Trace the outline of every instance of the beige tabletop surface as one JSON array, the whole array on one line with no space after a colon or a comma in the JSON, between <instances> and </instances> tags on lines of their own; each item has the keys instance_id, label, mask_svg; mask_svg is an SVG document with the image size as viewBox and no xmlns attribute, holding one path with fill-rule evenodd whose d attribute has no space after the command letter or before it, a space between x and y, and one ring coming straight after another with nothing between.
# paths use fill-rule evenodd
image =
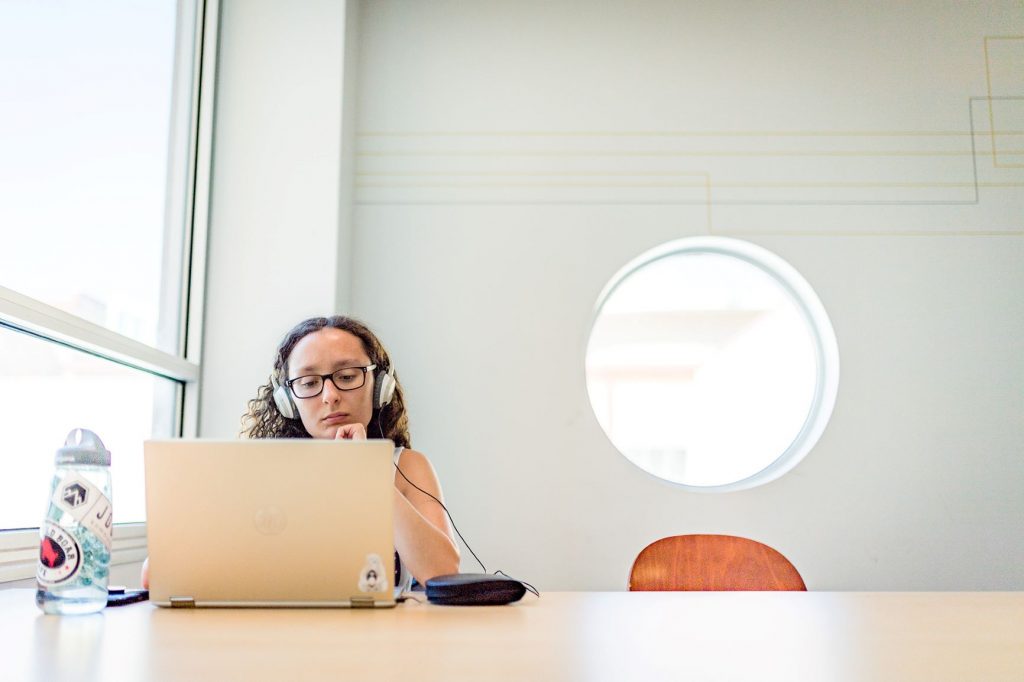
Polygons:
<instances>
[{"instance_id":1,"label":"beige tabletop surface","mask_svg":"<svg viewBox=\"0 0 1024 682\"><path fill-rule=\"evenodd\" d=\"M161 609L146 603L108 609L90 616L45 616L35 607L33 590L0 590L0 680L373 680L765 680L1024 681L1024 593L711 593L559 592L501 607L447 607L409 601L389 610L249 609Z\"/></svg>"}]
</instances>

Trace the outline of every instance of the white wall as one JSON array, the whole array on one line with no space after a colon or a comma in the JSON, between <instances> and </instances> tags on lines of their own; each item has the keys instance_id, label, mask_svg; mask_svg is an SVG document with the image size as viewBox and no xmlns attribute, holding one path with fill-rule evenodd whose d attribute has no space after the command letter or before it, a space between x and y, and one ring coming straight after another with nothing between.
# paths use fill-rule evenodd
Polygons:
<instances>
[{"instance_id":1,"label":"white wall","mask_svg":"<svg viewBox=\"0 0 1024 682\"><path fill-rule=\"evenodd\" d=\"M773 545L793 560L812 589L1024 589L1024 451L1024 238L1024 170L993 165L985 102L974 101L977 153L971 153L969 98L987 94L984 36L1024 34L1024 13L1018 3L697 3L374 2L364 5L361 39L353 307L382 332L410 396L414 444L433 457L458 525L485 562L551 589L622 589L635 554L658 536L713 531L749 536ZM839 339L843 370L834 418L815 451L788 476L759 489L721 495L690 494L641 472L615 453L587 404L583 368L590 314L602 287L619 267L646 249L678 236L710 233L742 236L783 256L813 284L829 311ZM1017 43L991 43L991 68L1016 59ZM1024 96L1008 68L997 86ZM1020 130L1024 101L1015 116L996 128ZM974 161L982 187L974 201ZM398 275L380 276L383 261Z\"/></svg>"},{"instance_id":2,"label":"white wall","mask_svg":"<svg viewBox=\"0 0 1024 682\"><path fill-rule=\"evenodd\" d=\"M342 97L346 88L353 88L352 60L346 73L345 49L354 50L353 40L346 41L346 24L354 37L354 19L347 21L345 0L305 0L300 3L282 3L269 0L221 0L221 7L203 351L200 435L230 438L239 432L241 416L259 384L268 381L276 345L298 320L349 305L351 201L342 188L351 185L351 130L343 127ZM351 3L347 11L354 18L357 6Z\"/></svg>"},{"instance_id":3,"label":"white wall","mask_svg":"<svg viewBox=\"0 0 1024 682\"><path fill-rule=\"evenodd\" d=\"M723 532L756 537L790 556L812 589L1024 589L1024 495L1024 357L1018 340L1024 332L1024 175L1018 135L989 135L987 96L1024 96L1015 41L988 41L984 37L1024 34L1024 12L1017 3L753 3L395 2L376 0L359 6L358 60L345 45L343 3L225 3L222 26L201 428L204 436L231 436L285 329L302 316L336 310L359 314L381 333L409 395L414 443L435 461L457 524L490 569L501 568L547 589L623 589L632 559L650 540L680 532ZM601 288L620 266L649 247L679 236L709 233L745 237L787 258L818 291L838 334L843 371L834 418L816 449L792 473L762 488L723 495L689 494L639 471L613 450L589 409L582 358L592 309ZM337 148L355 112L355 220L349 243L344 205L346 158ZM268 278L291 251L324 259L320 279ZM998 99L992 109L999 130L1024 130L1024 108ZM338 108L345 68L355 65L356 96Z\"/></svg>"}]
</instances>

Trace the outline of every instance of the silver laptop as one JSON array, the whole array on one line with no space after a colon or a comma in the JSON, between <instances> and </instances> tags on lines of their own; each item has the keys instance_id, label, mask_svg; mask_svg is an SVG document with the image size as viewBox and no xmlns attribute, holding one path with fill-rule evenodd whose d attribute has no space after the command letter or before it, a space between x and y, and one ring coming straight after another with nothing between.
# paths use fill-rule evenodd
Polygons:
<instances>
[{"instance_id":1,"label":"silver laptop","mask_svg":"<svg viewBox=\"0 0 1024 682\"><path fill-rule=\"evenodd\" d=\"M389 440L347 441L301 439L231 440L147 440L144 445L151 602L170 607L238 606L323 607L394 607L393 491L393 443Z\"/></svg>"}]
</instances>

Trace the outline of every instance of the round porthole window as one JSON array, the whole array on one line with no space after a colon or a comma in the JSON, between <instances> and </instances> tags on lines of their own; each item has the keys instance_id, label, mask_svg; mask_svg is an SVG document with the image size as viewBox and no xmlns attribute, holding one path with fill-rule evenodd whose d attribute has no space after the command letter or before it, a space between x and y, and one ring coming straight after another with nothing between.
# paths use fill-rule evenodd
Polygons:
<instances>
[{"instance_id":1,"label":"round porthole window","mask_svg":"<svg viewBox=\"0 0 1024 682\"><path fill-rule=\"evenodd\" d=\"M724 491L748 488L774 480L794 467L818 441L833 410L838 385L839 359L834 331L819 298L799 273L779 257L749 242L715 236L671 241L640 256L615 274L599 298L586 352L586 377L590 402L601 427L619 451L637 466L656 476L697 491Z\"/></svg>"}]
</instances>

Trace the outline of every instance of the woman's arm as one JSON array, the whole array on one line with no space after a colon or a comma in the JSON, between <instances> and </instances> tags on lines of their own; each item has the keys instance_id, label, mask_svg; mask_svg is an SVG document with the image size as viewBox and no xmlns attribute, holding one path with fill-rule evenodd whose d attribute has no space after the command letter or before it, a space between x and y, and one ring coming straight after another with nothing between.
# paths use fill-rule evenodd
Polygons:
<instances>
[{"instance_id":1,"label":"woman's arm","mask_svg":"<svg viewBox=\"0 0 1024 682\"><path fill-rule=\"evenodd\" d=\"M435 472L428 459L418 451L406 449L401 454L399 465L408 481L397 470L395 475L394 520L396 550L414 577L422 584L434 576L459 572L459 555L446 514L439 503L411 485L409 481L438 499L443 501L440 485Z\"/></svg>"}]
</instances>

